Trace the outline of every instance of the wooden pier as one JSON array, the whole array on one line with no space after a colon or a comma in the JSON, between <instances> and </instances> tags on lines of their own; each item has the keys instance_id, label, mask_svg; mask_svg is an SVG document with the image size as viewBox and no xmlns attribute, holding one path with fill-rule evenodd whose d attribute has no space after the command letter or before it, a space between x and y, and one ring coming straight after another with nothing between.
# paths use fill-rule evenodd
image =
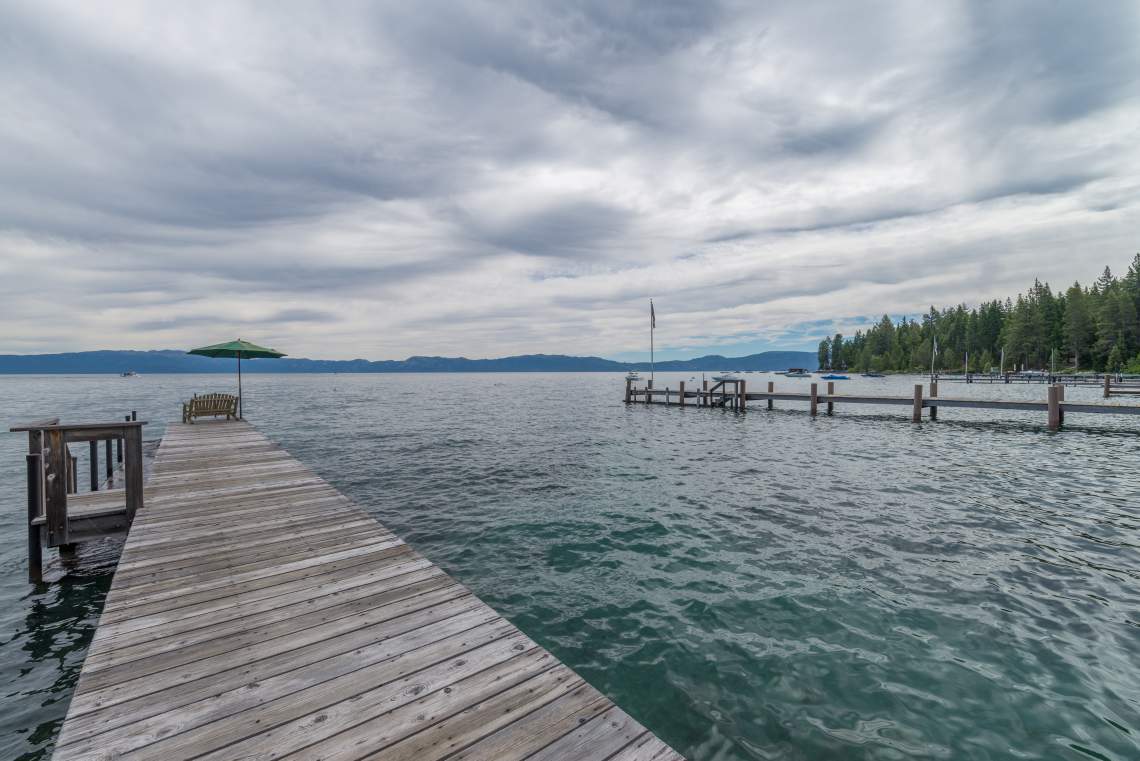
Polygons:
<instances>
[{"instance_id":1,"label":"wooden pier","mask_svg":"<svg viewBox=\"0 0 1140 761\"><path fill-rule=\"evenodd\" d=\"M1127 415L1140 415L1140 405L1125 405L1099 402L1065 401L1065 387L1057 383L1046 388L1046 400L1037 401L939 397L937 381L931 384L925 396L923 384L916 384L912 396L883 396L835 393L835 381L829 381L824 392L820 392L818 383L811 383L809 393L776 391L774 381L767 382L767 391L749 391L745 380L728 380L717 382L710 388L706 380L700 389L690 391L682 381L677 389L655 389L650 386L637 388L627 379L624 400L628 404L637 403L729 408L738 411L747 411L749 402L762 400L770 411L776 401L807 402L811 416L817 415L820 405L825 405L827 414L833 414L835 406L840 404L901 406L910 408L912 422L921 422L924 409L928 410L930 419L936 421L939 408L960 408L1046 412L1048 428L1059 429L1068 413Z\"/></svg>"},{"instance_id":2,"label":"wooden pier","mask_svg":"<svg viewBox=\"0 0 1140 761\"><path fill-rule=\"evenodd\" d=\"M171 423L160 445L142 506L134 516L115 577L53 754L57 761L109 759L407 759L608 759L618 761L681 759L678 754L465 588L246 422Z\"/></svg>"}]
</instances>

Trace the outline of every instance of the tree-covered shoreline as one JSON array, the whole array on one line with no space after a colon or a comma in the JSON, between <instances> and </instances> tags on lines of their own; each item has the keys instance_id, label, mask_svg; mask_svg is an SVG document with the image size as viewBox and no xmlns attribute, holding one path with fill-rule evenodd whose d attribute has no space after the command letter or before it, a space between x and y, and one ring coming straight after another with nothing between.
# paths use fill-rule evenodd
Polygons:
<instances>
[{"instance_id":1,"label":"tree-covered shoreline","mask_svg":"<svg viewBox=\"0 0 1140 761\"><path fill-rule=\"evenodd\" d=\"M1136 255L1123 278L1115 277L1107 266L1091 287L1085 287L1076 282L1066 290L1054 292L1048 284L1036 280L1028 292L1011 299L989 301L970 309L964 304L939 311L933 307L919 321L904 317L896 323L885 314L877 324L846 339L841 333L819 342L819 367L836 370L894 372L928 372L933 358L936 371L962 371L968 354L970 372L988 372L999 368L1004 348L1004 370L1039 369L1140 372L1140 252ZM938 354L933 355L936 340Z\"/></svg>"}]
</instances>

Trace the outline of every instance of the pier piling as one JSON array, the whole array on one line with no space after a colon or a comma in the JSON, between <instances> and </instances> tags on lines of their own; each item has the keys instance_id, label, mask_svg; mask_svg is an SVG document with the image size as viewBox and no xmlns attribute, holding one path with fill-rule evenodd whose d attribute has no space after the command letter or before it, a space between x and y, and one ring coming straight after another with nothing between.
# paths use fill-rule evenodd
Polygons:
<instances>
[{"instance_id":1,"label":"pier piling","mask_svg":"<svg viewBox=\"0 0 1140 761\"><path fill-rule=\"evenodd\" d=\"M810 413L812 417L817 416L818 406L818 384L813 382L810 386Z\"/></svg>"},{"instance_id":2,"label":"pier piling","mask_svg":"<svg viewBox=\"0 0 1140 761\"><path fill-rule=\"evenodd\" d=\"M768 394L774 394L774 382L770 380L767 384L767 388ZM770 396L767 400L767 409L771 411L774 407L774 401Z\"/></svg>"},{"instance_id":3,"label":"pier piling","mask_svg":"<svg viewBox=\"0 0 1140 761\"><path fill-rule=\"evenodd\" d=\"M914 388L914 392L912 414L912 422L916 423L920 423L922 418L923 400L923 388L922 384L916 384Z\"/></svg>"},{"instance_id":4,"label":"pier piling","mask_svg":"<svg viewBox=\"0 0 1140 761\"><path fill-rule=\"evenodd\" d=\"M1048 393L1047 397L1048 403L1048 428L1051 430L1059 430L1061 421L1060 393L1058 384L1048 387Z\"/></svg>"},{"instance_id":5,"label":"pier piling","mask_svg":"<svg viewBox=\"0 0 1140 761\"><path fill-rule=\"evenodd\" d=\"M831 400L834 395L834 381L829 381L827 384L827 394L828 398L827 407L827 415L829 416L833 415L834 409L834 402Z\"/></svg>"},{"instance_id":6,"label":"pier piling","mask_svg":"<svg viewBox=\"0 0 1140 761\"><path fill-rule=\"evenodd\" d=\"M42 568L42 529L35 520L41 515L43 500L42 457L40 453L26 455L28 494L27 506L28 528L28 558L29 562L28 577L30 583L39 583L43 581Z\"/></svg>"}]
</instances>

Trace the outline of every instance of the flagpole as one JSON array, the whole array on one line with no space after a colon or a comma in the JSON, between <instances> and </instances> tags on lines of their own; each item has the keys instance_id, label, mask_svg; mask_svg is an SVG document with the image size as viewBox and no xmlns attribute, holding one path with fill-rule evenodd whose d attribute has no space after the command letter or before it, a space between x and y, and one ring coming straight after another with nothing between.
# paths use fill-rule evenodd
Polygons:
<instances>
[{"instance_id":1,"label":"flagpole","mask_svg":"<svg viewBox=\"0 0 1140 761\"><path fill-rule=\"evenodd\" d=\"M654 313L652 299L651 300L651 376L651 387L655 377L654 346L655 313Z\"/></svg>"}]
</instances>

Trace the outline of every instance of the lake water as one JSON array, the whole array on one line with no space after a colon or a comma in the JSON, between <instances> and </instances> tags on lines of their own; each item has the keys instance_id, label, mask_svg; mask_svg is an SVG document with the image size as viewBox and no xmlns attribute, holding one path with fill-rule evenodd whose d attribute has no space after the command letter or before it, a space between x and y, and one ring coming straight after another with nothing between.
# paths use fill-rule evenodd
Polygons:
<instances>
[{"instance_id":1,"label":"lake water","mask_svg":"<svg viewBox=\"0 0 1140 761\"><path fill-rule=\"evenodd\" d=\"M1062 433L1045 431L1045 414L942 409L939 422L912 425L906 407L839 407L834 417L809 418L803 404L779 403L776 412L624 406L620 376L599 374L246 376L246 416L691 759L1137 759L1140 751L1140 417L1071 415ZM114 553L98 553L64 581L35 589L26 583L22 433L0 435L0 757L30 759L48 756L110 582ZM0 423L59 414L67 422L119 419L134 408L155 439L191 392L232 390L228 376L0 377ZM943 384L942 394L1044 399L1045 386ZM915 378L840 381L843 390L909 394ZM778 389L806 389L809 381L778 378ZM1098 397L1090 388L1067 390L1069 400ZM658 388L689 375L658 374ZM756 390L773 375L745 375Z\"/></svg>"}]
</instances>

